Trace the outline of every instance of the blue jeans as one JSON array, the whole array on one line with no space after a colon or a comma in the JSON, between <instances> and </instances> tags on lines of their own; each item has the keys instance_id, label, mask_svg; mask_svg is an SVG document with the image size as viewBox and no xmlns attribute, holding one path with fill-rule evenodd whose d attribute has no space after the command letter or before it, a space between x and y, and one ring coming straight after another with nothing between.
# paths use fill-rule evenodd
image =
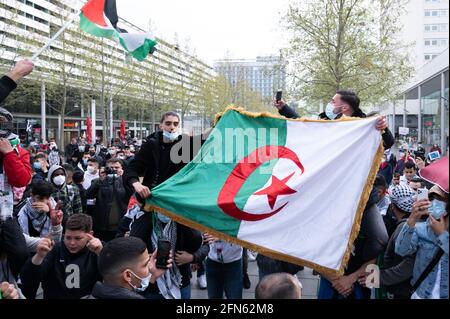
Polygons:
<instances>
[{"instance_id":1,"label":"blue jeans","mask_svg":"<svg viewBox=\"0 0 450 319\"><path fill-rule=\"evenodd\" d=\"M223 299L223 295L224 291L227 299L242 299L243 281L243 271L242 258L238 260L230 263L220 263L207 259L206 262L206 274L208 295L209 299Z\"/></svg>"},{"instance_id":2,"label":"blue jeans","mask_svg":"<svg viewBox=\"0 0 450 319\"><path fill-rule=\"evenodd\" d=\"M333 287L331 283L331 282L324 278L321 278L320 281L318 296L318 299L345 299L345 297L339 294ZM363 293L362 287L359 283L355 283L353 292L349 297L352 299L365 299L365 297Z\"/></svg>"},{"instance_id":3,"label":"blue jeans","mask_svg":"<svg viewBox=\"0 0 450 319\"><path fill-rule=\"evenodd\" d=\"M148 292L144 292L143 294L142 292L142 296L147 299L160 300L164 300L165 298L159 293ZM181 297L181 299L191 299L191 285L189 285L180 289Z\"/></svg>"}]
</instances>

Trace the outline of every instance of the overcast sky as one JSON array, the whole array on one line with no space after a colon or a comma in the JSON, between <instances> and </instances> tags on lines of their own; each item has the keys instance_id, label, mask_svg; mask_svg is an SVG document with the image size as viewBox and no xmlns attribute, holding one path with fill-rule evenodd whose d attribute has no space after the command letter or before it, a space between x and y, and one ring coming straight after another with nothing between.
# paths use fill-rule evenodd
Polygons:
<instances>
[{"instance_id":1,"label":"overcast sky","mask_svg":"<svg viewBox=\"0 0 450 319\"><path fill-rule=\"evenodd\" d=\"M279 54L279 49L285 45L286 41L280 23L281 13L286 11L288 0L163 0L159 1L139 0L117 0L118 15L142 28L148 30L150 20L154 34L172 44L177 33L181 44L188 42L199 58L211 65L215 60L223 58L227 55L233 58L254 58L259 55Z\"/></svg>"}]
</instances>

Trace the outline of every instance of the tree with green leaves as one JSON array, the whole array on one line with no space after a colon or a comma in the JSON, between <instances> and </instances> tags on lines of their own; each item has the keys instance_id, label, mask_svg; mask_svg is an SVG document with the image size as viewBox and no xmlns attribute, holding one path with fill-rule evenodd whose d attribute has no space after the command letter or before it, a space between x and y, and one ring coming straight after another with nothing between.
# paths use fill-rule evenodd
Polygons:
<instances>
[{"instance_id":1,"label":"tree with green leaves","mask_svg":"<svg viewBox=\"0 0 450 319\"><path fill-rule=\"evenodd\" d=\"M399 16L403 15L405 0L319 0L312 2L291 4L285 18L287 30L292 34L289 47L286 51L289 62L289 74L293 80L293 88L298 98L307 101L327 101L334 95L336 90L342 88L351 88L357 92L364 104L374 104L393 97L398 93L402 84L410 77L412 70L407 52L408 44L402 43L398 36L401 29Z\"/></svg>"}]
</instances>

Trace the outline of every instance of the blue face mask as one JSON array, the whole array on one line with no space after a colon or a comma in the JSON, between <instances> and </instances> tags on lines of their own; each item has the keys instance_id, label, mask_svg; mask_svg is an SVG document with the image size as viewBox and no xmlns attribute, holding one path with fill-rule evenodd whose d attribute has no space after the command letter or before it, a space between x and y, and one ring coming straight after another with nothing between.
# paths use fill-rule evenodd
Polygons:
<instances>
[{"instance_id":1,"label":"blue face mask","mask_svg":"<svg viewBox=\"0 0 450 319\"><path fill-rule=\"evenodd\" d=\"M33 167L37 172L37 170L41 170L42 168L42 164L39 162L35 162L33 163Z\"/></svg>"},{"instance_id":2,"label":"blue face mask","mask_svg":"<svg viewBox=\"0 0 450 319\"><path fill-rule=\"evenodd\" d=\"M170 222L171 220L170 218L166 216L159 213L157 213L157 216L158 218L161 222L166 224Z\"/></svg>"},{"instance_id":3,"label":"blue face mask","mask_svg":"<svg viewBox=\"0 0 450 319\"><path fill-rule=\"evenodd\" d=\"M334 112L335 106L333 104L329 103L326 107L325 111L326 115L330 120L334 120L340 113L341 112L335 113Z\"/></svg>"},{"instance_id":4,"label":"blue face mask","mask_svg":"<svg viewBox=\"0 0 450 319\"><path fill-rule=\"evenodd\" d=\"M84 159L83 158L83 163L85 166L88 165L88 160Z\"/></svg>"},{"instance_id":5,"label":"blue face mask","mask_svg":"<svg viewBox=\"0 0 450 319\"><path fill-rule=\"evenodd\" d=\"M429 209L429 214L434 217L433 218L438 220L439 219L443 216L447 214L446 209L445 211L446 205L446 203L442 201L436 199L432 201L432 205Z\"/></svg>"},{"instance_id":6,"label":"blue face mask","mask_svg":"<svg viewBox=\"0 0 450 319\"><path fill-rule=\"evenodd\" d=\"M163 132L163 136L170 140L171 141L176 141L180 134L177 132L172 133L164 131Z\"/></svg>"},{"instance_id":7,"label":"blue face mask","mask_svg":"<svg viewBox=\"0 0 450 319\"><path fill-rule=\"evenodd\" d=\"M131 271L129 272L141 281L141 287L137 287L133 285L130 282L130 284L136 292L144 292L147 288L149 286L151 277L152 277L151 272L147 277L143 278L142 278L138 276Z\"/></svg>"}]
</instances>

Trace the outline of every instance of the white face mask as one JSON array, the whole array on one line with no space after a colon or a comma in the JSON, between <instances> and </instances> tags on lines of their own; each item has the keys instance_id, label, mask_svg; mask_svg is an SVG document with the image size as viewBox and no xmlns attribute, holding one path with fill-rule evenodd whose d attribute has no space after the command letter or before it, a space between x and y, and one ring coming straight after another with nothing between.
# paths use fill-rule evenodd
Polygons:
<instances>
[{"instance_id":1,"label":"white face mask","mask_svg":"<svg viewBox=\"0 0 450 319\"><path fill-rule=\"evenodd\" d=\"M163 131L163 136L170 140L171 141L176 141L180 134L177 132L172 133L165 131Z\"/></svg>"},{"instance_id":2,"label":"white face mask","mask_svg":"<svg viewBox=\"0 0 450 319\"><path fill-rule=\"evenodd\" d=\"M62 175L60 175L53 178L53 180L54 184L58 186L62 186L65 183L66 177Z\"/></svg>"},{"instance_id":3,"label":"white face mask","mask_svg":"<svg viewBox=\"0 0 450 319\"><path fill-rule=\"evenodd\" d=\"M137 287L131 284L131 282L129 282L130 286L137 292L143 292L146 290L150 283L150 280L152 276L151 272L147 277L143 278L140 277L135 274L130 270L130 273L136 277L137 278L141 280L141 287Z\"/></svg>"},{"instance_id":4,"label":"white face mask","mask_svg":"<svg viewBox=\"0 0 450 319\"><path fill-rule=\"evenodd\" d=\"M334 120L342 112L334 113L334 111L336 107L331 103L329 103L326 107L325 111L326 115L330 120Z\"/></svg>"},{"instance_id":5,"label":"white face mask","mask_svg":"<svg viewBox=\"0 0 450 319\"><path fill-rule=\"evenodd\" d=\"M96 169L94 167L90 166L89 167L88 165L87 170L90 174L95 174L96 173Z\"/></svg>"}]
</instances>

